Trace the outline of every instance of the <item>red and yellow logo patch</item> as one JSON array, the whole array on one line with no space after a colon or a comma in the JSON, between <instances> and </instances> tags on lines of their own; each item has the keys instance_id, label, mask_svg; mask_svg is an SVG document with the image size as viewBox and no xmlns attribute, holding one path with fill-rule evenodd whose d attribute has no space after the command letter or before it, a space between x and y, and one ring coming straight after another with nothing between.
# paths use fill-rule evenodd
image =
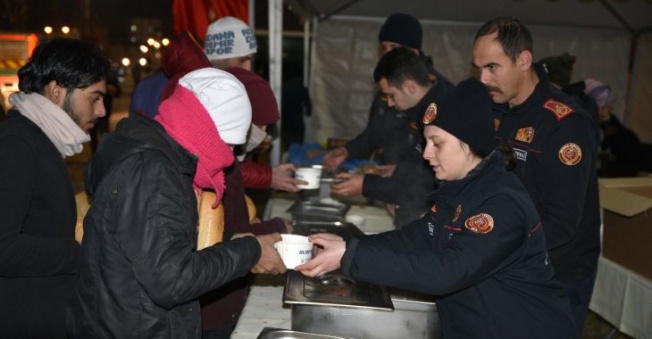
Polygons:
<instances>
[{"instance_id":1,"label":"red and yellow logo patch","mask_svg":"<svg viewBox=\"0 0 652 339\"><path fill-rule=\"evenodd\" d=\"M437 107L435 103L431 103L428 107L426 111L423 116L423 123L427 125L428 124L429 124L436 119L437 113Z\"/></svg>"},{"instance_id":2,"label":"red and yellow logo patch","mask_svg":"<svg viewBox=\"0 0 652 339\"><path fill-rule=\"evenodd\" d=\"M528 143L531 143L533 139L535 132L535 131L533 127L528 127L526 128L522 128L518 130L516 136L516 140Z\"/></svg>"},{"instance_id":3,"label":"red and yellow logo patch","mask_svg":"<svg viewBox=\"0 0 652 339\"><path fill-rule=\"evenodd\" d=\"M582 151L579 145L572 143L567 143L560 148L559 153L559 158L562 163L566 165L571 166L578 164L582 158Z\"/></svg>"},{"instance_id":4,"label":"red and yellow logo patch","mask_svg":"<svg viewBox=\"0 0 652 339\"><path fill-rule=\"evenodd\" d=\"M494 221L492 216L488 214L484 213L480 213L473 216L467 219L464 224L466 228L475 233L484 234L488 233L493 230L494 225Z\"/></svg>"},{"instance_id":5,"label":"red and yellow logo patch","mask_svg":"<svg viewBox=\"0 0 652 339\"><path fill-rule=\"evenodd\" d=\"M544 103L543 107L554 113L558 121L565 117L566 116L574 112L574 110L569 106L552 99L550 99Z\"/></svg>"}]
</instances>

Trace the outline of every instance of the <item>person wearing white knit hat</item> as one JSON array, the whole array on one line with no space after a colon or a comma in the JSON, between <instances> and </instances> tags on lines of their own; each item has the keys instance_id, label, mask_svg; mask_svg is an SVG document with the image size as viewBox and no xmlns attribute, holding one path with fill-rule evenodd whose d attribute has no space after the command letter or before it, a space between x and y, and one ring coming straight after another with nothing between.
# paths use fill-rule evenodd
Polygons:
<instances>
[{"instance_id":1,"label":"person wearing white knit hat","mask_svg":"<svg viewBox=\"0 0 652 339\"><path fill-rule=\"evenodd\" d=\"M196 96L212 118L224 142L231 145L237 145L244 144L252 117L251 104L244 85L234 76L230 73L213 68L204 68L188 73L179 80L179 84L189 90Z\"/></svg>"},{"instance_id":2,"label":"person wearing white knit hat","mask_svg":"<svg viewBox=\"0 0 652 339\"><path fill-rule=\"evenodd\" d=\"M228 67L241 67L251 71L254 56L257 51L257 41L253 30L244 22L237 18L228 16L219 19L209 25L206 34L204 44L204 52L215 68L224 69Z\"/></svg>"},{"instance_id":3,"label":"person wearing white knit hat","mask_svg":"<svg viewBox=\"0 0 652 339\"><path fill-rule=\"evenodd\" d=\"M251 118L251 109L244 86L230 74L213 68L204 68L189 73L169 85L175 87L159 106L159 114L153 119L138 114L121 120L114 133L104 138L97 152L88 165L86 191L93 199L93 205L86 216L77 282L67 308L67 330L70 338L118 337L202 338L199 297L249 273L283 273L287 270L273 244L282 239L278 233L254 236L250 234L224 234L224 241L197 251L198 216L196 190L213 189L217 197L216 207L225 188L223 170L234 162L233 144L244 143Z\"/></svg>"}]
</instances>

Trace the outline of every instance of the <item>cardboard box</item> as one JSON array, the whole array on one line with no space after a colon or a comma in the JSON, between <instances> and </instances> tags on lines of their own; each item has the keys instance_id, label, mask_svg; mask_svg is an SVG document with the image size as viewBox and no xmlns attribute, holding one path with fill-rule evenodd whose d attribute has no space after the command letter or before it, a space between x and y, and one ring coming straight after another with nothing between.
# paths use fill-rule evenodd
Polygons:
<instances>
[{"instance_id":1,"label":"cardboard box","mask_svg":"<svg viewBox=\"0 0 652 339\"><path fill-rule=\"evenodd\" d=\"M603 210L603 242L602 255L607 258L640 275L652 280L652 224L652 177L635 177L633 178L618 178L600 179L600 203Z\"/></svg>"}]
</instances>

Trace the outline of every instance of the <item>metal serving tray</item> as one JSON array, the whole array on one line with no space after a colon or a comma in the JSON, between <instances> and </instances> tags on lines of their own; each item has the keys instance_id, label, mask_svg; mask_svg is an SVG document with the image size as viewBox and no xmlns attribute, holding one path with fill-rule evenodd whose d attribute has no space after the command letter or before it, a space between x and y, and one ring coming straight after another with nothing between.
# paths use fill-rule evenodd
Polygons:
<instances>
[{"instance_id":1,"label":"metal serving tray","mask_svg":"<svg viewBox=\"0 0 652 339\"><path fill-rule=\"evenodd\" d=\"M326 221L342 221L350 208L350 205L346 204L325 204L318 201L297 201L286 211L291 214L294 220L310 220L317 221L321 220Z\"/></svg>"},{"instance_id":2,"label":"metal serving tray","mask_svg":"<svg viewBox=\"0 0 652 339\"><path fill-rule=\"evenodd\" d=\"M346 239L349 234L355 236L364 234L358 227L351 223L336 221L306 221L308 220L301 221L293 220L294 234L305 235L309 235L317 233L330 233L338 235Z\"/></svg>"},{"instance_id":3,"label":"metal serving tray","mask_svg":"<svg viewBox=\"0 0 652 339\"><path fill-rule=\"evenodd\" d=\"M315 306L315 305L343 307L351 307L389 311L393 310L393 305L390 297L383 286L359 282L335 272L328 273L320 277L311 278L305 277L300 273L295 271L288 271L288 275L283 298L284 303L292 305L299 304Z\"/></svg>"},{"instance_id":4,"label":"metal serving tray","mask_svg":"<svg viewBox=\"0 0 652 339\"><path fill-rule=\"evenodd\" d=\"M261 332L257 338L258 339L346 339L345 337L333 336L320 334L316 334L282 329L280 329L265 327Z\"/></svg>"}]
</instances>

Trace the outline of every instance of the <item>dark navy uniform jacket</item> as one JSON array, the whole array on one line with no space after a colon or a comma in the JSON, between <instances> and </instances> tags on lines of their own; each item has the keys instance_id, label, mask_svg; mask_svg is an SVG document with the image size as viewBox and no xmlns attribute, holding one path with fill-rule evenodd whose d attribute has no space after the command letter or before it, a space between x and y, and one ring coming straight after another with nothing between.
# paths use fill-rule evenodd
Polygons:
<instances>
[{"instance_id":1,"label":"dark navy uniform jacket","mask_svg":"<svg viewBox=\"0 0 652 339\"><path fill-rule=\"evenodd\" d=\"M429 104L436 101L451 88L445 85L433 85L416 106L402 113L404 122L402 127L397 126L394 128L401 131L401 136L394 141L402 143L404 148L401 154L396 155L397 160L394 174L388 178L383 178L377 175L365 175L363 187L363 196L397 204L417 204L426 206L423 212L429 207L427 203L427 196L434 188L433 174L428 164L422 157L424 145L422 117Z\"/></svg>"},{"instance_id":2,"label":"dark navy uniform jacket","mask_svg":"<svg viewBox=\"0 0 652 339\"><path fill-rule=\"evenodd\" d=\"M515 172L520 178L531 195L541 219L545 232L549 252L559 280L566 282L583 279L596 272L600 248L599 232L600 222L596 161L599 142L598 126L591 117L577 105L574 100L552 86L542 69L535 68L540 80L531 96L521 105L509 109L504 105L496 105L497 133L499 138L510 143L518 158Z\"/></svg>"},{"instance_id":3,"label":"dark navy uniform jacket","mask_svg":"<svg viewBox=\"0 0 652 339\"><path fill-rule=\"evenodd\" d=\"M435 203L423 218L406 225L400 230L348 239L346 250L341 262L341 272L359 280L439 296L437 306L445 338L571 338L576 335L567 295L560 282L556 280L546 252L545 238L534 205L518 177L504 170L502 154L495 151L476 169L462 180L441 183L434 195Z\"/></svg>"}]
</instances>

